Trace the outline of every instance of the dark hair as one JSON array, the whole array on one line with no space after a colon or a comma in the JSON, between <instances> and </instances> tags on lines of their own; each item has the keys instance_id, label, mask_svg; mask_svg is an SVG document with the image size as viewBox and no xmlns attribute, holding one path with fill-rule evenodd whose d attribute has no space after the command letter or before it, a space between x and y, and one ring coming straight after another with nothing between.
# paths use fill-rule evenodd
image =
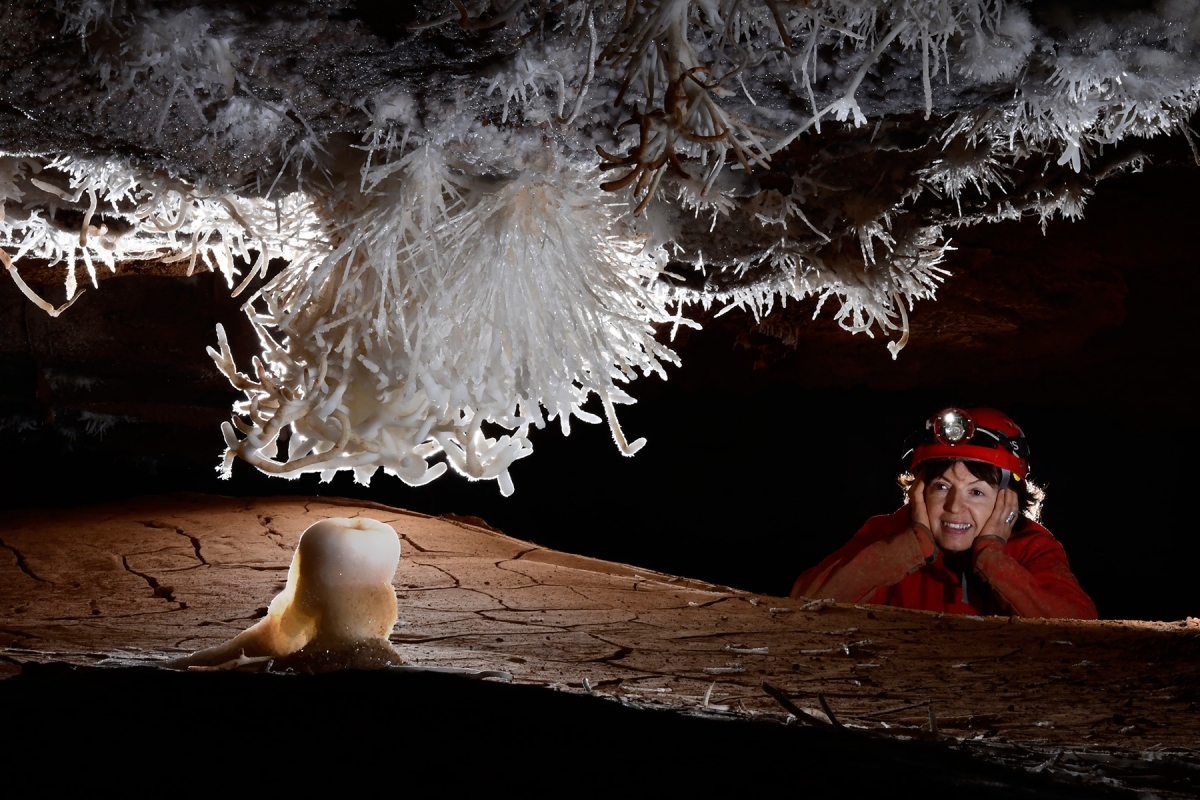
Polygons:
<instances>
[{"instance_id":1,"label":"dark hair","mask_svg":"<svg viewBox=\"0 0 1200 800\"><path fill-rule=\"evenodd\" d=\"M962 459L932 459L922 463L919 468L927 482L942 476L956 463L962 462L974 477L998 488L1002 480L1002 469L989 463ZM1044 489L1027 479L1021 480L1011 480L1008 487L1017 492L1019 509L1024 516L1036 522L1040 520L1045 494ZM917 478L912 472L905 472L898 477L897 482L905 493L905 502L907 502L908 491Z\"/></svg>"}]
</instances>

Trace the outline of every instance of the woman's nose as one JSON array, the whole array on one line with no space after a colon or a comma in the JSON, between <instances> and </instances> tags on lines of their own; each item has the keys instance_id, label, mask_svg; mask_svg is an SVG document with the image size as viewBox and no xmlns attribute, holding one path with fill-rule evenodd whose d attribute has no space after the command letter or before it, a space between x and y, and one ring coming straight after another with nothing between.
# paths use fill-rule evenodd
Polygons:
<instances>
[{"instance_id":1,"label":"woman's nose","mask_svg":"<svg viewBox=\"0 0 1200 800\"><path fill-rule=\"evenodd\" d=\"M956 512L958 509L958 503L960 496L955 489L951 488L947 494L945 505L945 509L949 512Z\"/></svg>"}]
</instances>

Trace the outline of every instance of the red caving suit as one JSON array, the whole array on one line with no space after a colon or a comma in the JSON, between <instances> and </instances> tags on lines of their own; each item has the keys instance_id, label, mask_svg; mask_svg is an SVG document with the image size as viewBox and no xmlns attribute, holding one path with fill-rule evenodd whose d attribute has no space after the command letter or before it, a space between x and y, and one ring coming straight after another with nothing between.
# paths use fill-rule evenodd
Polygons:
<instances>
[{"instance_id":1,"label":"red caving suit","mask_svg":"<svg viewBox=\"0 0 1200 800\"><path fill-rule=\"evenodd\" d=\"M979 552L943 553L926 533L912 526L910 506L905 505L894 513L871 518L851 540L819 564L796 578L791 597L832 598L840 602L881 604L905 608L973 615L1014 615L1022 617L1097 619L1097 610L1069 568L1064 548L1045 527L1025 518L1005 545L988 539L978 546Z\"/></svg>"}]
</instances>

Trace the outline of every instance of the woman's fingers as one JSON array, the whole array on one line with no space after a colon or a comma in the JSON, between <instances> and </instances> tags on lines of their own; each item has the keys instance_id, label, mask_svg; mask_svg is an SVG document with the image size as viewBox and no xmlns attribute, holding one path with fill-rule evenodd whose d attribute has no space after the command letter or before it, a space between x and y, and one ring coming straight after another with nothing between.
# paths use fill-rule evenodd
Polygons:
<instances>
[{"instance_id":1,"label":"woman's fingers","mask_svg":"<svg viewBox=\"0 0 1200 800\"><path fill-rule=\"evenodd\" d=\"M1018 502L1016 493L1012 489L1005 488L1000 494L990 516L979 535L997 536L1007 541L1018 516Z\"/></svg>"},{"instance_id":2,"label":"woman's fingers","mask_svg":"<svg viewBox=\"0 0 1200 800\"><path fill-rule=\"evenodd\" d=\"M929 524L928 514L924 496L925 483L923 479L919 477L910 488L909 493L910 503L912 507L912 517L914 524L920 524L928 528Z\"/></svg>"}]
</instances>

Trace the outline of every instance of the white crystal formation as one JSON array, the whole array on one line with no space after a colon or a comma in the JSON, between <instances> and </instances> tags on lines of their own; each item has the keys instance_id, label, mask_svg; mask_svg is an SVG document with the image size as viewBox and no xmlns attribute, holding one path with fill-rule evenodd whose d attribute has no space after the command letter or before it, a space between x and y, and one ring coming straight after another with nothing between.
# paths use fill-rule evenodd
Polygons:
<instances>
[{"instance_id":1,"label":"white crystal formation","mask_svg":"<svg viewBox=\"0 0 1200 800\"><path fill-rule=\"evenodd\" d=\"M21 291L50 314L62 313L20 277L25 261L62 268L68 305L98 272L136 258L175 261L221 272L236 294L266 275L272 258L288 263L244 305L263 345L256 362L240 370L220 330L212 354L220 370L244 394L225 430L224 475L238 458L280 477L351 470L364 483L381 468L416 486L449 470L513 491L511 466L531 451L530 428L606 416L621 452L634 453L615 419L628 382L676 360L654 333L686 324L689 307L744 309L761 321L778 304L814 296L850 333L883 334L894 358L908 341L908 312L940 288L954 227L1031 216L1078 218L1097 181L1145 162L1124 140L1175 133L1192 139L1188 121L1200 105L1200 0L1164 0L1142 9L1078 7L1069 15L1043 4L998 0L816 0L804 3L732 0L570 0L551 9L526 0L413 4L403 34L387 44L314 2L302 13L273 6L256 16L233 4L169 8L144 0L60 0L61 33L79 40L78 65L13 72L0 98L36 123L30 138L61 120L58 150L0 140L0 258ZM70 132L95 129L117 141L109 152ZM55 97L46 107L24 108L28 97Z\"/></svg>"}]
</instances>

